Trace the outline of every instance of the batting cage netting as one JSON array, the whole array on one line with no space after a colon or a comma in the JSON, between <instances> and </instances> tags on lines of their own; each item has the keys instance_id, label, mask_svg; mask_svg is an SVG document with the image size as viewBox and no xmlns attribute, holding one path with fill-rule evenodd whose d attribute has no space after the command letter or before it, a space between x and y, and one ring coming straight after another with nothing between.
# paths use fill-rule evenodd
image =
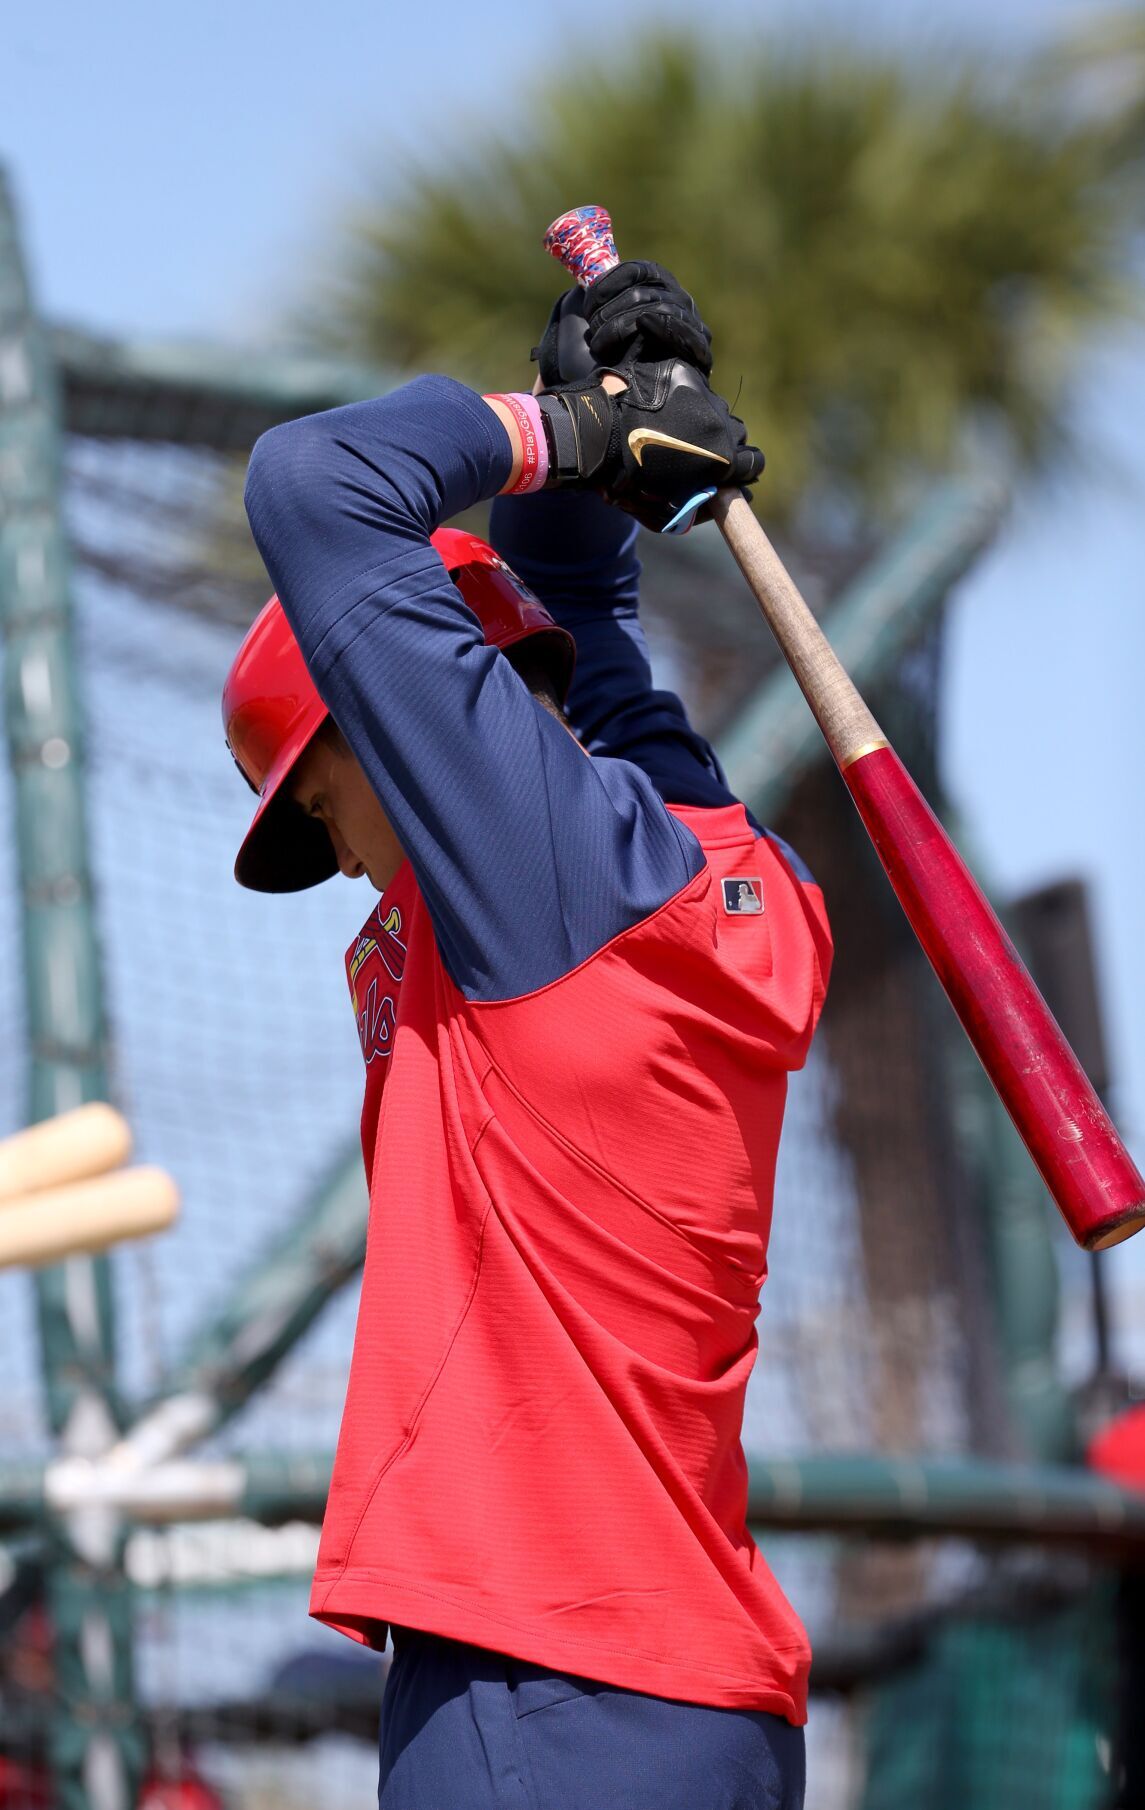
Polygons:
<instances>
[{"instance_id":1,"label":"batting cage netting","mask_svg":"<svg viewBox=\"0 0 1145 1810\"><path fill-rule=\"evenodd\" d=\"M191 1508L129 1522L122 1561L132 1588L132 1678L147 1772L184 1790L163 1803L273 1810L371 1802L382 1661L306 1621L322 1476L337 1430L352 1335L365 1211L357 1138L362 1067L341 959L364 914L360 890L344 880L277 900L243 893L230 871L252 804L222 742L218 692L237 641L267 593L239 509L244 431L237 400L184 382L176 407L117 376L110 357L105 380L69 386L63 507L70 540L91 868L111 1034L111 1091L135 1130L138 1154L177 1176L185 1205L172 1232L114 1253L112 1268L123 1428L188 1402L200 1418L168 1451L251 1469L230 1510ZM1052 1315L1016 1326L992 1189L1031 1190L833 771L803 756L759 788L772 822L822 878L836 927L837 967L816 1053L792 1086L746 1432L760 1545L810 1627L815 1648L807 1801L812 1810L904 1810L918 1806L1082 1810L1112 1803L1117 1575L1080 1543L1051 1545L1030 1485L1025 1540L999 1507L1020 1462L1062 1457ZM658 663L715 739L775 681L773 654L712 529L679 548L649 544L645 607ZM0 1805L49 1803L46 1753L57 1701L44 1590L54 1548L34 1519L0 1552ZM873 681L872 703L926 791L935 799L942 604L920 579ZM30 1279L0 1275L1 1426L6 1463L34 1465L49 1454ZM16 864L0 868L0 1131L23 1122L25 1069ZM965 1515L968 1462L989 1468L1006 1544L989 1540L989 1514ZM1045 1216L1034 1186L1032 1222L1031 1262L1045 1259ZM0 834L14 846L12 789L0 773Z\"/></svg>"}]
</instances>

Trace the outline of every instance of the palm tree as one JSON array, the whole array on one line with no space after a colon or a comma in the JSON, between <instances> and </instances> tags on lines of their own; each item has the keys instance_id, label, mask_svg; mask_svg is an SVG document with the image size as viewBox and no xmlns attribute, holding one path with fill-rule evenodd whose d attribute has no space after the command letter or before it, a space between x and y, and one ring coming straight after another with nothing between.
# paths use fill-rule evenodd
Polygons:
<instances>
[{"instance_id":1,"label":"palm tree","mask_svg":"<svg viewBox=\"0 0 1145 1810\"><path fill-rule=\"evenodd\" d=\"M622 252L658 257L695 292L715 334L717 385L734 396L768 452L767 515L808 549L862 532L900 504L903 484L949 465L970 423L1002 437L1020 460L1036 465L1062 448L1070 351L1116 305L1126 242L1096 130L1022 105L979 72L918 71L851 51L794 60L754 46L732 66L683 37L639 40L626 60L554 81L538 95L533 126L512 142L493 130L415 171L402 192L360 220L320 309L326 340L394 367L450 369L482 388L519 384L561 278L539 249L539 234L557 211L590 199L610 206Z\"/></svg>"},{"instance_id":2,"label":"palm tree","mask_svg":"<svg viewBox=\"0 0 1145 1810\"><path fill-rule=\"evenodd\" d=\"M1043 76L1058 108L1069 108L1077 116L1089 120L1107 156L1112 173L1134 185L1139 223L1141 210L1140 174L1145 155L1145 10L1138 6L1112 10L1086 22L1053 48L1045 60Z\"/></svg>"}]
</instances>

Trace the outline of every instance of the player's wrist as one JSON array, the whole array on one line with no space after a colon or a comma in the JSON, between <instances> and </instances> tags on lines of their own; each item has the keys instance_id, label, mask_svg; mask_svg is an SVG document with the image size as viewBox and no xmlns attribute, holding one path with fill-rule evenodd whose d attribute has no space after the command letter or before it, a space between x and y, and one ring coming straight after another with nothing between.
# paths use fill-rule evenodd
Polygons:
<instances>
[{"instance_id":1,"label":"player's wrist","mask_svg":"<svg viewBox=\"0 0 1145 1810\"><path fill-rule=\"evenodd\" d=\"M529 394L512 392L487 394L483 399L497 416L505 430L510 443L512 458L510 473L499 494L524 495L544 488L549 478L549 446L537 398Z\"/></svg>"}]
</instances>

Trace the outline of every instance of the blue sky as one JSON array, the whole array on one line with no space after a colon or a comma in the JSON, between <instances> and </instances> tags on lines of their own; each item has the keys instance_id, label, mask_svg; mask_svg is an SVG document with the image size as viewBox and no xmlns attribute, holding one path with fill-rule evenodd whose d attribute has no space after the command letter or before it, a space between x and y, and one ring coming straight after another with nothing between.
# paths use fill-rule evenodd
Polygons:
<instances>
[{"instance_id":1,"label":"blue sky","mask_svg":"<svg viewBox=\"0 0 1145 1810\"><path fill-rule=\"evenodd\" d=\"M574 69L579 46L597 53L644 20L692 22L696 9L680 0L583 0L565 11L522 4L414 8L336 0L317 6L292 0L177 0L162 9L129 0L102 9L46 0L7 23L0 155L17 187L40 300L51 316L123 334L259 339L304 292L316 245L332 234L369 174L401 171L407 157L496 114L510 127L538 70ZM1091 467L1021 501L1003 537L962 588L952 618L945 688L944 768L989 880L1003 895L1076 870L1091 880L1119 1116L1140 1160L1145 1158L1145 974L1140 924L1145 872L1137 767L1140 675L1145 669L1142 569L1145 474L1145 338L1128 333L1095 349L1078 390L1078 416ZM984 45L1000 60L1101 9L1073 0L931 0L910 5L871 0L861 9L865 36L911 50ZM785 0L767 5L711 0L702 15L715 36L826 37L855 17L845 0ZM1117 1278L1145 1277L1145 1252L1131 1245L1112 1259Z\"/></svg>"}]
</instances>

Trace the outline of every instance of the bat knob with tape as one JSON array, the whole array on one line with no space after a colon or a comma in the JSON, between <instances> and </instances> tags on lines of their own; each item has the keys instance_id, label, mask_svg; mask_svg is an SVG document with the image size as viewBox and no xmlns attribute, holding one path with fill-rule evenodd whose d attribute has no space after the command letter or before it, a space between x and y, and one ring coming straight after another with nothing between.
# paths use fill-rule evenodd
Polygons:
<instances>
[{"instance_id":1,"label":"bat knob with tape","mask_svg":"<svg viewBox=\"0 0 1145 1810\"><path fill-rule=\"evenodd\" d=\"M608 452L618 469L601 474L595 488L659 534L683 534L709 511L720 483L737 489L754 483L763 468L763 453L747 444L746 428L708 384L710 335L689 297L667 270L651 263L620 264L608 211L596 203L569 210L550 224L543 244L586 292L613 270L631 281L601 286L606 312L591 321L587 341L599 387L602 372L625 379L620 391L592 397L572 392L586 384L546 383L540 406L559 397L572 414L586 417L573 425L578 468L566 481L584 482L584 436L606 416L619 418L605 425ZM552 368L562 314L578 300L573 290L558 303L539 351L543 379ZM593 317L596 297L584 301L584 312ZM552 431L556 442L562 423L558 410Z\"/></svg>"},{"instance_id":2,"label":"bat knob with tape","mask_svg":"<svg viewBox=\"0 0 1145 1810\"><path fill-rule=\"evenodd\" d=\"M588 289L597 278L616 267L619 259L613 237L611 217L605 208L598 205L586 205L566 212L553 221L544 235L544 247L558 260L581 287Z\"/></svg>"}]
</instances>

